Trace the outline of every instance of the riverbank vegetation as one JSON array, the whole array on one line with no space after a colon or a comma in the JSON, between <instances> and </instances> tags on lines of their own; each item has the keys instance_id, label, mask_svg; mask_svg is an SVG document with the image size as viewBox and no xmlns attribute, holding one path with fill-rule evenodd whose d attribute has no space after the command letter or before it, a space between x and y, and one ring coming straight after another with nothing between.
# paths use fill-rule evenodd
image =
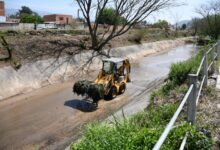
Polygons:
<instances>
[{"instance_id":1,"label":"riverbank vegetation","mask_svg":"<svg viewBox=\"0 0 220 150\"><path fill-rule=\"evenodd\" d=\"M162 106L152 106L146 111L137 114L128 119L125 118L122 120L115 119L115 123L94 123L87 126L85 132L84 130L83 136L78 143L72 145L71 148L72 150L101 149L109 150L113 149L118 150L122 149L137 150L147 149L151 150L159 138L163 131L166 125L176 110L178 104L167 104ZM178 124L172 131L169 135L162 148L162 149L167 150L175 150L180 147L181 141L184 137L186 132L190 133L189 134L186 146L186 150L201 149L210 149L213 143L212 140L203 133L199 131L197 127L190 125L183 121L179 121Z\"/></svg>"}]
</instances>

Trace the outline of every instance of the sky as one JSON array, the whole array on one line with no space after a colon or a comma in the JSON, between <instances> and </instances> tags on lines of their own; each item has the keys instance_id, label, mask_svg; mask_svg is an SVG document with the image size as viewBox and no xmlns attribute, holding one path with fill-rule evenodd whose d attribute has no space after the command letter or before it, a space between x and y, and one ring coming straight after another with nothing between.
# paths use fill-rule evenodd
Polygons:
<instances>
[{"instance_id":1,"label":"sky","mask_svg":"<svg viewBox=\"0 0 220 150\"><path fill-rule=\"evenodd\" d=\"M5 0L5 5L6 9L18 9L22 6L24 5L30 7L32 10L37 11L52 13L56 13L67 14L74 15L72 16L77 17L77 12L78 8L77 4L73 2L75 0ZM172 24L183 20L190 20L190 19L195 17L199 17L199 15L195 12L195 8L198 8L201 4L209 2L211 0L176 0L180 3L184 3L184 5L177 7L163 10L159 13L155 13L148 18L146 20L151 23L156 22L160 19L162 20L166 20ZM82 13L81 16L82 18Z\"/></svg>"}]
</instances>

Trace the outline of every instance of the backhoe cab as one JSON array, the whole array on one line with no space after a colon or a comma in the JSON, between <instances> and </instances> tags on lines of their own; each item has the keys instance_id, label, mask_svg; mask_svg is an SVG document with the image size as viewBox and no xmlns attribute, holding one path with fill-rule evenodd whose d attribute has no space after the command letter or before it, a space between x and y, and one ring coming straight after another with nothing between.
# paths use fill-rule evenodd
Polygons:
<instances>
[{"instance_id":1,"label":"backhoe cab","mask_svg":"<svg viewBox=\"0 0 220 150\"><path fill-rule=\"evenodd\" d=\"M94 104L97 106L99 100L104 98L107 99L113 99L118 96L116 95L122 94L125 92L126 88L126 83L131 81L130 78L130 69L131 71L130 63L128 59L116 58L112 58L108 59L103 59L103 64L102 69L99 74L97 78L94 82L85 80L76 82L73 87L73 92L79 95L85 96L92 99Z\"/></svg>"}]
</instances>

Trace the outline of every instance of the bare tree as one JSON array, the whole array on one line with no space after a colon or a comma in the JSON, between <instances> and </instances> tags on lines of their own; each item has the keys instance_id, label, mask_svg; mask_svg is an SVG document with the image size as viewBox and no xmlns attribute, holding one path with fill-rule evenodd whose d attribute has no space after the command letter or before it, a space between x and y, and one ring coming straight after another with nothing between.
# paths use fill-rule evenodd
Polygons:
<instances>
[{"instance_id":1,"label":"bare tree","mask_svg":"<svg viewBox=\"0 0 220 150\"><path fill-rule=\"evenodd\" d=\"M125 33L130 29L132 28L132 26L142 21L148 17L151 14L160 10L174 5L175 0L76 0L88 25L89 30L92 42L92 44L91 48L95 51L99 53L101 53L102 50L105 45L111 40ZM101 13L102 15L103 9L110 7L114 9L115 11L115 20L111 28L105 31L101 37L98 33L99 26L98 21L98 20ZM119 25L118 20L119 17L123 17L126 21L125 23ZM92 14L95 14L94 20L94 24L92 24Z\"/></svg>"},{"instance_id":2,"label":"bare tree","mask_svg":"<svg viewBox=\"0 0 220 150\"><path fill-rule=\"evenodd\" d=\"M85 69L85 66L90 66L90 65L95 57L101 55L109 56L109 52L104 52L103 49L105 46L107 44L113 39L124 34L132 28L136 24L142 21L146 18L153 13L172 6L176 6L175 0L74 0L75 3L77 3L88 26L89 30L89 34L91 42L89 40L89 47L86 48L93 50L92 57L87 59L85 64L81 68ZM31 54L27 53L35 58L41 58L48 55L56 59L63 56L67 53L68 55L68 60L71 61L73 57L73 55L77 54L82 53L82 44L80 43L76 45L69 42L67 43L59 42L55 42L56 48L51 51L45 50L43 49L48 49L47 47L40 49L42 50L35 51ZM102 28L98 23L99 18L100 16L106 8L114 8L114 20L113 25L109 26L100 34L100 28ZM75 51L69 50L71 47L75 47L79 47L79 50ZM119 24L121 18L125 19L122 24ZM57 56L52 56L55 54ZM29 51L32 52L32 50Z\"/></svg>"},{"instance_id":3,"label":"bare tree","mask_svg":"<svg viewBox=\"0 0 220 150\"><path fill-rule=\"evenodd\" d=\"M209 2L209 3L201 5L200 8L195 9L197 10L195 11L199 14L205 19L208 26L209 34L216 39L218 38L218 33L219 35L218 31L219 25L218 18L217 18L220 13L220 1L218 0L213 0Z\"/></svg>"},{"instance_id":4,"label":"bare tree","mask_svg":"<svg viewBox=\"0 0 220 150\"><path fill-rule=\"evenodd\" d=\"M8 44L3 36L0 36L0 46L1 44L0 49L0 54L3 53L5 53L7 54L2 56L0 55L0 61L7 61L11 59L12 57L11 49L9 48ZM4 51L5 49L5 52Z\"/></svg>"},{"instance_id":5,"label":"bare tree","mask_svg":"<svg viewBox=\"0 0 220 150\"><path fill-rule=\"evenodd\" d=\"M9 46L6 40L3 36L0 36L0 61L9 62L10 62L11 66L15 69L17 70L18 69L22 66L21 65L19 61L16 61L16 59L13 59L12 50Z\"/></svg>"},{"instance_id":6,"label":"bare tree","mask_svg":"<svg viewBox=\"0 0 220 150\"><path fill-rule=\"evenodd\" d=\"M198 32L199 24L199 19L197 18L193 18L191 23L191 27L194 31L193 35L195 36Z\"/></svg>"},{"instance_id":7,"label":"bare tree","mask_svg":"<svg viewBox=\"0 0 220 150\"><path fill-rule=\"evenodd\" d=\"M172 12L171 11L171 15L172 17L174 22L175 32L175 37L179 36L178 35L178 23L180 22L181 18L180 14Z\"/></svg>"}]
</instances>

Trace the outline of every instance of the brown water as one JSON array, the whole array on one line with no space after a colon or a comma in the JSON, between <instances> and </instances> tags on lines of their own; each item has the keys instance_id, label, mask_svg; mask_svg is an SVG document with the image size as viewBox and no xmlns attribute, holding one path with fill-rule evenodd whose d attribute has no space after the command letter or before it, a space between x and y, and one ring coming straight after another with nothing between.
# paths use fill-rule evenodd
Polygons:
<instances>
[{"instance_id":1,"label":"brown water","mask_svg":"<svg viewBox=\"0 0 220 150\"><path fill-rule=\"evenodd\" d=\"M124 106L128 114L132 112L136 112L142 109L148 105L147 99L143 98L149 94L146 90L155 86L157 83L162 81L167 75L171 64L179 61L183 61L189 59L195 51L196 47L192 45L186 45L171 50L165 53L153 56L149 56L144 58L132 66L132 73L131 75L132 83L128 84L127 90L125 94L117 97L115 100L109 101L100 100L98 109L94 110L90 103L82 100L82 98L72 93L72 86L74 81L49 86L24 95L20 95L0 102L0 149L34 149L32 148L62 149L78 137L83 125L94 120L102 120L120 109ZM95 78L92 74L90 78ZM138 98L141 94L141 99Z\"/></svg>"}]
</instances>

